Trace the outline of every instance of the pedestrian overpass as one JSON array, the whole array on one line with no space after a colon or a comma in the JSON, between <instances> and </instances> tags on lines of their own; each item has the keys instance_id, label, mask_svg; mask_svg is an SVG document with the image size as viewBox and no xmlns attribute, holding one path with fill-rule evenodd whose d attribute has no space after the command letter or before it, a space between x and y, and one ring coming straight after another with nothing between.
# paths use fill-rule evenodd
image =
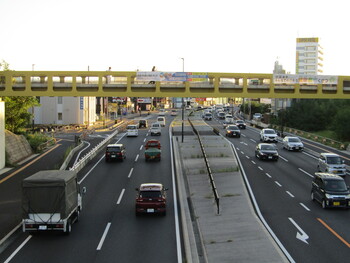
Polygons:
<instances>
[{"instance_id":1,"label":"pedestrian overpass","mask_svg":"<svg viewBox=\"0 0 350 263\"><path fill-rule=\"evenodd\" d=\"M173 72L142 72L134 71L130 72L106 71L0 71L0 96L85 96L108 97L233 97L256 98L279 98L350 99L350 76L295 75L289 74L234 73Z\"/></svg>"}]
</instances>

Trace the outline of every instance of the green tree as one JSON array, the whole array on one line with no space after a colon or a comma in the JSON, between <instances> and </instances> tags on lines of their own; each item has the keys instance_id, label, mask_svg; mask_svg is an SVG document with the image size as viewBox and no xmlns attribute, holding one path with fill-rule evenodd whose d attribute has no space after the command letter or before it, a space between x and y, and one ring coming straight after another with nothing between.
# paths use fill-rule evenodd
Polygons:
<instances>
[{"instance_id":1,"label":"green tree","mask_svg":"<svg viewBox=\"0 0 350 263\"><path fill-rule=\"evenodd\" d=\"M334 117L333 126L333 128L338 138L345 141L350 141L350 108L348 107L349 108L344 108L340 109Z\"/></svg>"},{"instance_id":2,"label":"green tree","mask_svg":"<svg viewBox=\"0 0 350 263\"><path fill-rule=\"evenodd\" d=\"M36 98L37 97L23 97L18 96L14 97L2 97L3 101L5 101L5 128L10 131L15 133L19 132L20 129L25 127L29 124L32 117L32 114L28 112L28 109L34 106L40 106Z\"/></svg>"}]
</instances>

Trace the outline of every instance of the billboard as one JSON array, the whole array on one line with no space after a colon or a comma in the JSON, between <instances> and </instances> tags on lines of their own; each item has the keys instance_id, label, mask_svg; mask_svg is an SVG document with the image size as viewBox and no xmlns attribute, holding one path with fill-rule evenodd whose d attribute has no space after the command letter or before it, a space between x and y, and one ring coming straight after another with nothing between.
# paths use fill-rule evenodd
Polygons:
<instances>
[{"instance_id":1,"label":"billboard","mask_svg":"<svg viewBox=\"0 0 350 263\"><path fill-rule=\"evenodd\" d=\"M324 75L294 74L296 75L290 74L274 74L273 77L273 83L276 84L299 84L303 85L307 84L310 85L325 84L332 85L337 85L338 83L338 76L328 75Z\"/></svg>"},{"instance_id":2,"label":"billboard","mask_svg":"<svg viewBox=\"0 0 350 263\"><path fill-rule=\"evenodd\" d=\"M155 71L147 72L140 72L140 71L136 73L136 79L139 81L164 81L162 82L171 81L183 81L181 82L188 81L207 81L208 77L208 73L186 72L153 72Z\"/></svg>"}]
</instances>

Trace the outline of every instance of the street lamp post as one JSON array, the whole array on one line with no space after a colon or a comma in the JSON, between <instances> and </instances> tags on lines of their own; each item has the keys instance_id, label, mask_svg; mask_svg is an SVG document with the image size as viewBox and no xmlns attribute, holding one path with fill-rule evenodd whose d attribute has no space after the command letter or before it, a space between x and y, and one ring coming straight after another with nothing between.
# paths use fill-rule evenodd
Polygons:
<instances>
[{"instance_id":1,"label":"street lamp post","mask_svg":"<svg viewBox=\"0 0 350 263\"><path fill-rule=\"evenodd\" d=\"M184 141L184 97L182 97L182 134L181 132L182 136L182 144ZM184 71L184 58L180 58L182 59L183 73Z\"/></svg>"}]
</instances>

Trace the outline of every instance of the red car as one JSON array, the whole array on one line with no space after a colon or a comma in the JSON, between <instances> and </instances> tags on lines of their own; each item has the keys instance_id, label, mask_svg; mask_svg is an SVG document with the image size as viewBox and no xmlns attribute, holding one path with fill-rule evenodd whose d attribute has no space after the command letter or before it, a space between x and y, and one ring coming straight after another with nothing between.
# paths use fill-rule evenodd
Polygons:
<instances>
[{"instance_id":1,"label":"red car","mask_svg":"<svg viewBox=\"0 0 350 263\"><path fill-rule=\"evenodd\" d=\"M163 184L157 183L145 183L141 184L139 188L136 188L137 193L136 200L136 215L145 214L157 214L166 215L166 192L167 188L164 188Z\"/></svg>"}]
</instances>

